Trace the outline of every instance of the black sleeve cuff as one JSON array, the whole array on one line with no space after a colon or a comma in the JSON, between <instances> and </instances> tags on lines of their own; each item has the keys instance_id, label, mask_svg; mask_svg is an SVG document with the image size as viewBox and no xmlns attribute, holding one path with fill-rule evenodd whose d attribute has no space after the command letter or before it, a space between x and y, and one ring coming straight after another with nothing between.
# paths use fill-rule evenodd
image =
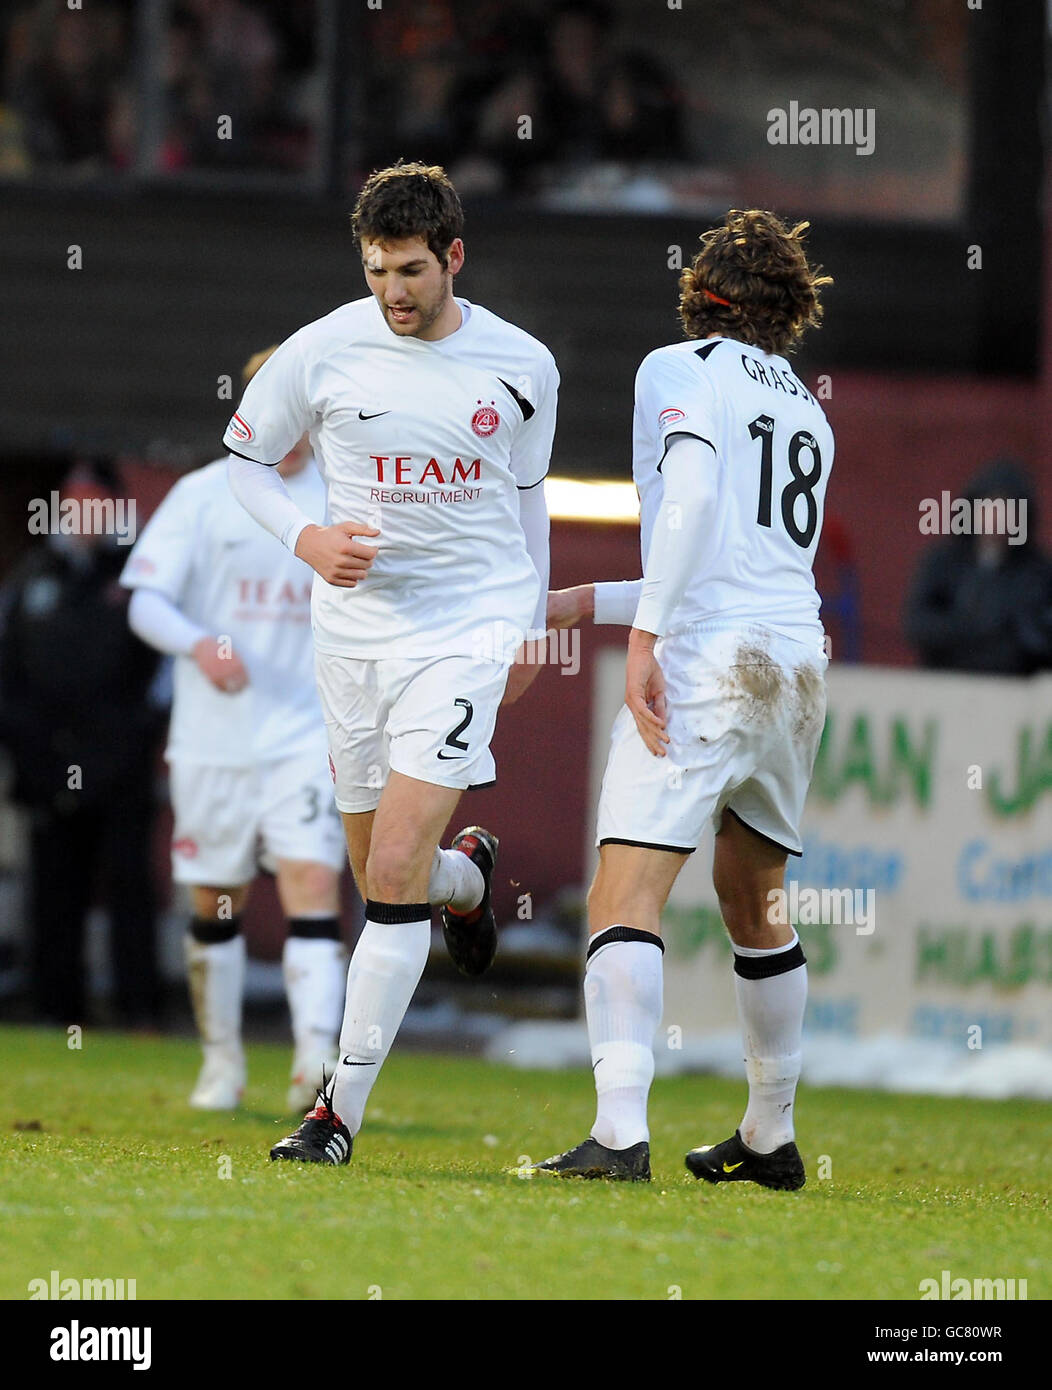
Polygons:
<instances>
[{"instance_id":1,"label":"black sleeve cuff","mask_svg":"<svg viewBox=\"0 0 1052 1390\"><path fill-rule=\"evenodd\" d=\"M714 453L717 453L716 446L707 438L694 433L690 431L675 431L666 437L664 448L661 459L657 466L657 471L661 471L662 465L665 457L672 442L677 438L684 437L696 439L705 444L712 449Z\"/></svg>"},{"instance_id":2,"label":"black sleeve cuff","mask_svg":"<svg viewBox=\"0 0 1052 1390\"><path fill-rule=\"evenodd\" d=\"M228 453L229 453L246 460L266 467L277 467L281 460L279 460L273 464L264 462L256 459L252 459L227 445L223 441Z\"/></svg>"}]
</instances>

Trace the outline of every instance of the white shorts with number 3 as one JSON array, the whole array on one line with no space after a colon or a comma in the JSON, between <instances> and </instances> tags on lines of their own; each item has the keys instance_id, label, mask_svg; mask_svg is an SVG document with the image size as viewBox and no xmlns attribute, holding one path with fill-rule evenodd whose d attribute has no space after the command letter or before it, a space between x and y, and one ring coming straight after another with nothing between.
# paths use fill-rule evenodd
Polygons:
<instances>
[{"instance_id":1,"label":"white shorts with number 3","mask_svg":"<svg viewBox=\"0 0 1052 1390\"><path fill-rule=\"evenodd\" d=\"M169 783L175 823L172 840L173 879L178 883L233 887L252 881L260 866L273 871L278 859L323 863L339 871L346 864L346 846L342 825L334 803L332 782L323 747L287 758L264 762L249 768L218 768L173 761L169 768Z\"/></svg>"}]
</instances>

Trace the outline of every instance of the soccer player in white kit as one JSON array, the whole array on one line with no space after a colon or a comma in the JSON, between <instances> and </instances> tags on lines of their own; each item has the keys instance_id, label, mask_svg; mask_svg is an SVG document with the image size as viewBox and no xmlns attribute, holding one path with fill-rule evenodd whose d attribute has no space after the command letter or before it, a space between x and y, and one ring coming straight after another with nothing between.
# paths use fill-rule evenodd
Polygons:
<instances>
[{"instance_id":1,"label":"soccer player in white kit","mask_svg":"<svg viewBox=\"0 0 1052 1390\"><path fill-rule=\"evenodd\" d=\"M185 944L190 990L205 1059L189 1103L197 1109L235 1109L246 1083L241 1018L245 955L241 918L259 861L273 869L289 932L283 949L283 970L292 1021L294 1053L287 1105L293 1111L309 1103L318 1069L335 1058L346 957L339 931L339 877L346 859L341 828L333 801L324 725L311 673L310 569L252 522L230 492L225 457L178 480L151 518L129 557L120 581L134 591L129 608L129 624L141 639L175 657L173 707L166 753L174 818L172 860L174 881L189 886L193 914ZM298 440L278 464L286 485L304 512L320 520L325 518L325 489L305 440ZM260 352L245 366L246 382L269 354Z\"/></svg>"},{"instance_id":2,"label":"soccer player in white kit","mask_svg":"<svg viewBox=\"0 0 1052 1390\"><path fill-rule=\"evenodd\" d=\"M442 169L401 163L370 176L359 196L351 223L371 292L291 335L252 381L227 431L233 489L250 512L316 570L312 604L317 677L351 864L366 906L366 924L350 961L338 1066L299 1130L272 1148L271 1158L345 1164L362 1120L367 1097L409 1005L429 954L431 906L439 906L450 954L466 973L480 973L491 960L495 936L489 893L497 840L477 826L461 831L448 851L436 847L464 789L493 782L495 770L489 747L500 704L519 695L539 669L534 662L511 665L529 631L543 631L548 567L548 521L543 492L555 427L558 374L550 351L526 333L452 293L464 259L461 203ZM299 511L270 467L306 429L327 482L331 526L319 528Z\"/></svg>"},{"instance_id":3,"label":"soccer player in white kit","mask_svg":"<svg viewBox=\"0 0 1052 1390\"><path fill-rule=\"evenodd\" d=\"M734 1137L686 1155L690 1172L710 1182L752 1181L768 1187L796 1189L806 1181L792 1126L806 992L805 957L784 912L770 910L783 886L787 855L801 853L799 823L824 721L826 653L812 568L821 530L825 492L833 459L833 437L822 408L782 355L821 317L820 288L832 281L810 266L802 243L806 222L789 229L767 211L734 211L701 238L701 250L681 278L680 316L688 340L650 352L637 371L635 394L633 471L641 502L642 581L582 586L550 595L548 624L565 627L583 618L630 624L624 705L615 723L598 812L599 866L591 889L584 993L598 1104L590 1138L535 1168L573 1178L650 1179L647 1097L654 1070L653 1041L662 1014L661 912L681 867L711 820L716 830L713 882L731 941L750 1098Z\"/></svg>"}]
</instances>

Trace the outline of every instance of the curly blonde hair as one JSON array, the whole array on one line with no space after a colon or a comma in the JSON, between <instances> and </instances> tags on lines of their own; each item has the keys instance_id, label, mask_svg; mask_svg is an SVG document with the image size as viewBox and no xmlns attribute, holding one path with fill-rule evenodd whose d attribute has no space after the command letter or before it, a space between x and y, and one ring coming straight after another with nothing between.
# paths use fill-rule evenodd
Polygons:
<instances>
[{"instance_id":1,"label":"curly blonde hair","mask_svg":"<svg viewBox=\"0 0 1052 1390\"><path fill-rule=\"evenodd\" d=\"M809 264L802 240L810 225L806 220L790 228L770 211L730 209L722 224L700 235L701 248L690 267L681 271L679 316L688 338L700 338L715 333L750 343L771 354L792 351L808 328L818 328L823 318L820 289L834 282L820 267Z\"/></svg>"}]
</instances>

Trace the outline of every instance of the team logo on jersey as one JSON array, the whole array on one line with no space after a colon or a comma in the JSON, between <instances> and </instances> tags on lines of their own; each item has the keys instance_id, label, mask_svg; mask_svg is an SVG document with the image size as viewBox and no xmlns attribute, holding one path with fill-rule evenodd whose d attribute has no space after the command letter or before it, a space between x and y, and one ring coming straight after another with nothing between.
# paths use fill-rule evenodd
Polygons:
<instances>
[{"instance_id":1,"label":"team logo on jersey","mask_svg":"<svg viewBox=\"0 0 1052 1390\"><path fill-rule=\"evenodd\" d=\"M667 408L661 412L658 418L659 429L663 430L674 424L678 423L686 418L686 412L678 408Z\"/></svg>"},{"instance_id":2,"label":"team logo on jersey","mask_svg":"<svg viewBox=\"0 0 1052 1390\"><path fill-rule=\"evenodd\" d=\"M172 842L172 852L178 854L186 858L195 858L198 852L198 846L196 841L189 837L184 837Z\"/></svg>"},{"instance_id":3,"label":"team logo on jersey","mask_svg":"<svg viewBox=\"0 0 1052 1390\"><path fill-rule=\"evenodd\" d=\"M239 413L235 412L231 419L228 430L239 442L248 443L254 439L254 431Z\"/></svg>"},{"instance_id":4,"label":"team logo on jersey","mask_svg":"<svg viewBox=\"0 0 1052 1390\"><path fill-rule=\"evenodd\" d=\"M483 437L488 437L495 433L501 422L499 414L495 408L495 402L491 401L487 407L479 399L478 408L471 419L471 426L476 435Z\"/></svg>"}]
</instances>

